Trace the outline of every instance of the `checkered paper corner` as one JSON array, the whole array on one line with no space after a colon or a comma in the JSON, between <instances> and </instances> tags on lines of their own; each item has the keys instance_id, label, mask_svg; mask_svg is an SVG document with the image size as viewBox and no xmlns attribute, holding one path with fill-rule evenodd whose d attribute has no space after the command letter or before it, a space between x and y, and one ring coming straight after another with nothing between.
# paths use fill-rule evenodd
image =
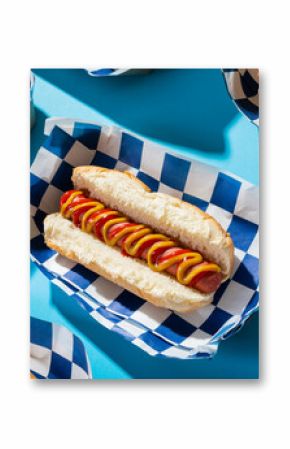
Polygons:
<instances>
[{"instance_id":1,"label":"checkered paper corner","mask_svg":"<svg viewBox=\"0 0 290 449\"><path fill-rule=\"evenodd\" d=\"M120 334L132 343L153 356L192 359L211 357L216 353L220 341L235 333L258 307L259 298L258 287L259 262L258 253L258 188L235 176L199 162L178 156L151 142L145 141L118 128L77 122L67 119L48 119L45 126L46 138L31 167L31 257L52 283L60 287L92 317L107 328ZM158 308L81 266L60 256L45 246L43 239L43 221L46 215L57 210L60 197L64 191L71 188L71 173L75 166L90 164L130 171L154 190L171 194L199 207L215 217L232 236L235 246L235 266L232 278L223 284L216 293L212 304L189 314L181 314Z\"/></svg>"},{"instance_id":2,"label":"checkered paper corner","mask_svg":"<svg viewBox=\"0 0 290 449\"><path fill-rule=\"evenodd\" d=\"M227 88L228 91L232 99L240 111L253 123L259 127L259 69L234 69L223 69L223 73Z\"/></svg>"},{"instance_id":3,"label":"checkered paper corner","mask_svg":"<svg viewBox=\"0 0 290 449\"><path fill-rule=\"evenodd\" d=\"M80 339L73 334L66 328L57 324L31 317L30 322L30 370L32 375L38 379L90 379L92 378L89 360L84 346Z\"/></svg>"},{"instance_id":4,"label":"checkered paper corner","mask_svg":"<svg viewBox=\"0 0 290 449\"><path fill-rule=\"evenodd\" d=\"M119 76L136 75L145 74L151 71L151 69L123 69L101 68L88 68L86 69L89 75L95 77Z\"/></svg>"}]
</instances>

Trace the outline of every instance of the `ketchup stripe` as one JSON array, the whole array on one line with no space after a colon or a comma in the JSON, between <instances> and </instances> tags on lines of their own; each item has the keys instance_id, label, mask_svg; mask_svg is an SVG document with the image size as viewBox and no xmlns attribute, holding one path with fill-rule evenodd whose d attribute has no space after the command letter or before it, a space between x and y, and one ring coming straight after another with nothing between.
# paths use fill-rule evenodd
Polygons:
<instances>
[{"instance_id":1,"label":"ketchup stripe","mask_svg":"<svg viewBox=\"0 0 290 449\"><path fill-rule=\"evenodd\" d=\"M220 267L213 263L209 264L200 254L191 250L179 247L178 244L162 234L156 233L146 226L132 222L117 211L106 208L102 203L87 197L80 191L72 190L64 193L60 201L60 206L62 214L67 218L71 219L75 225L87 232L93 232L97 238L112 246L117 245L122 247L122 254L128 256L139 258L146 260L150 268L154 271L160 272L165 271L177 278L180 283L197 289L205 293L210 293L216 291L220 284L222 279L220 272ZM90 209L101 207L101 210L90 214L87 219L84 217ZM112 231L110 236L110 230L112 226Z\"/></svg>"}]
</instances>

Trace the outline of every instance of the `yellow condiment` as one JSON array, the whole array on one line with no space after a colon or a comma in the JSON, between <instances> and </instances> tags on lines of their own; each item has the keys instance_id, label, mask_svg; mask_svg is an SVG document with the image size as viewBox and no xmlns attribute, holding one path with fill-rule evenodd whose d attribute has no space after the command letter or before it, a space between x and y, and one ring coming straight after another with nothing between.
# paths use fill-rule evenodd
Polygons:
<instances>
[{"instance_id":1,"label":"yellow condiment","mask_svg":"<svg viewBox=\"0 0 290 449\"><path fill-rule=\"evenodd\" d=\"M81 229L86 232L90 233L98 221L108 216L112 217L102 226L101 233L105 243L111 246L117 245L120 239L127 236L123 243L123 248L126 254L135 257L142 246L149 241L153 242L146 255L147 262L150 268L154 271L160 272L165 271L172 266L178 263L176 277L179 282L184 285L189 285L195 276L205 271L220 272L221 268L217 264L211 263L201 264L204 260L201 254L190 250L181 254L175 255L160 263L153 261L154 253L164 247L164 251L170 248L178 247L178 244L163 234L156 233L144 225L140 224L125 227L118 232L111 238L109 238L109 231L110 227L116 224L129 222L127 217L121 215L118 211L106 211L100 212L95 218L90 218L94 212L102 211L105 207L101 202L88 199L88 201L75 206L66 211L76 197L83 193L80 191L76 191L71 194L67 200L61 207L61 214L66 218L71 218L74 212L90 205L90 209L83 214L81 218Z\"/></svg>"}]
</instances>

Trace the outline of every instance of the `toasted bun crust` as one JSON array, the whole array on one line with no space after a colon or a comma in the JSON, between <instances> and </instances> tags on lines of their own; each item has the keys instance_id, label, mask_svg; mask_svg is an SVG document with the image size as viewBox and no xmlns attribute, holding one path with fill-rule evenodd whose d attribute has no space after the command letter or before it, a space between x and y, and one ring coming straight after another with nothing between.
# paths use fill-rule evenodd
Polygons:
<instances>
[{"instance_id":1,"label":"toasted bun crust","mask_svg":"<svg viewBox=\"0 0 290 449\"><path fill-rule=\"evenodd\" d=\"M157 306L164 307L179 312L189 312L206 305L210 303L212 299L212 294L204 294L196 290L183 285L169 275L152 271L144 261L123 256L118 248L109 246L94 237L94 235L83 232L70 221L62 217L60 213L56 213L47 216L44 221L45 243L51 248L55 250L64 256L81 264L96 273L126 289Z\"/></svg>"},{"instance_id":2,"label":"toasted bun crust","mask_svg":"<svg viewBox=\"0 0 290 449\"><path fill-rule=\"evenodd\" d=\"M222 268L223 282L229 277L233 269L234 257L234 249L232 239L215 219L196 207L179 199L166 194L153 192L142 182L132 174L128 172L121 172L117 170L110 170L102 167L88 166L74 168L72 179L76 189L87 190L90 196L103 202L108 206L123 213L138 223L146 224L157 231L165 234L174 239L178 240L185 246L200 252L210 261L217 263Z\"/></svg>"}]
</instances>

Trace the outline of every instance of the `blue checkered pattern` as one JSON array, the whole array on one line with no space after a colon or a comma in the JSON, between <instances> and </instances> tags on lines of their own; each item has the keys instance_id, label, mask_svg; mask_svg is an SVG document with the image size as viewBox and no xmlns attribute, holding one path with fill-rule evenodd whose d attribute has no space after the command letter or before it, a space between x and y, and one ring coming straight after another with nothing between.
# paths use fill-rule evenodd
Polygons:
<instances>
[{"instance_id":1,"label":"blue checkered pattern","mask_svg":"<svg viewBox=\"0 0 290 449\"><path fill-rule=\"evenodd\" d=\"M68 120L51 119L46 121L45 132L47 137L39 151L31 168L31 199L32 225L31 250L32 258L51 281L62 289L96 320L107 328L118 333L151 355L160 357L193 358L212 357L217 350L219 342L237 331L258 306L258 188L230 174L219 171L213 167L172 154L161 147L112 127L100 127ZM71 188L71 174L74 166L93 164L130 171L147 183L153 190L172 194L200 207L215 217L231 233L235 246L235 266L232 279L224 283L215 294L213 303L190 314L181 314L158 308L79 265L62 257L46 247L43 240L43 219L45 215L58 210L58 201L64 190Z\"/></svg>"},{"instance_id":2,"label":"blue checkered pattern","mask_svg":"<svg viewBox=\"0 0 290 449\"><path fill-rule=\"evenodd\" d=\"M88 74L94 77L95 77L118 76L145 73L149 71L149 69L122 69L102 68L97 68L95 69L87 69Z\"/></svg>"},{"instance_id":3,"label":"blue checkered pattern","mask_svg":"<svg viewBox=\"0 0 290 449\"><path fill-rule=\"evenodd\" d=\"M84 346L80 339L74 335L65 327L39 319L31 317L30 322L30 371L37 379L92 379L91 370L87 354Z\"/></svg>"},{"instance_id":4,"label":"blue checkered pattern","mask_svg":"<svg viewBox=\"0 0 290 449\"><path fill-rule=\"evenodd\" d=\"M259 88L258 69L223 69L223 73L228 91L234 102L240 111L251 121L259 127Z\"/></svg>"}]
</instances>

